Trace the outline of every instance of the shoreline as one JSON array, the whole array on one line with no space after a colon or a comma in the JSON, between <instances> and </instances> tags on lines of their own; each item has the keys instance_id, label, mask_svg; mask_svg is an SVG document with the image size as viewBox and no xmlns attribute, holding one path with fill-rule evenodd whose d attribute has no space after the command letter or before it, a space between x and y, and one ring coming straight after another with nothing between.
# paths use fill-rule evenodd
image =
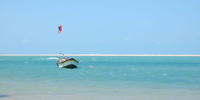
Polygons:
<instances>
[{"instance_id":1,"label":"shoreline","mask_svg":"<svg viewBox=\"0 0 200 100\"><path fill-rule=\"evenodd\" d=\"M194 54L65 54L65 56L200 56L200 55ZM62 56L62 54L0 54L0 56Z\"/></svg>"}]
</instances>

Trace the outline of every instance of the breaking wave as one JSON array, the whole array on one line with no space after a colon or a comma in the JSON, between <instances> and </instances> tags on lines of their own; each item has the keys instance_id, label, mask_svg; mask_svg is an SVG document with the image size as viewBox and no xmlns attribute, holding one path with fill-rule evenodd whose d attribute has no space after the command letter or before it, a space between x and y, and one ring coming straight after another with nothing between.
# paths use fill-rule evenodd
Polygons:
<instances>
[{"instance_id":1,"label":"breaking wave","mask_svg":"<svg viewBox=\"0 0 200 100\"><path fill-rule=\"evenodd\" d=\"M60 58L54 57L49 57L51 58L46 58L49 60L58 59Z\"/></svg>"}]
</instances>

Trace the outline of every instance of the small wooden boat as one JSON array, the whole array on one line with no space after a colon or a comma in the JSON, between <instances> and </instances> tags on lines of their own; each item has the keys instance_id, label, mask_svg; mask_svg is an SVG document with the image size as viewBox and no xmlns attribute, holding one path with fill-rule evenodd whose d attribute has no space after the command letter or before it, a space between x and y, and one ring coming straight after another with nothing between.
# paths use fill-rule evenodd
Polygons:
<instances>
[{"instance_id":1,"label":"small wooden boat","mask_svg":"<svg viewBox=\"0 0 200 100\"><path fill-rule=\"evenodd\" d=\"M71 68L69 69L77 68L77 66L79 62L73 58L69 58L71 59L61 59L57 61L57 64L59 68Z\"/></svg>"}]
</instances>

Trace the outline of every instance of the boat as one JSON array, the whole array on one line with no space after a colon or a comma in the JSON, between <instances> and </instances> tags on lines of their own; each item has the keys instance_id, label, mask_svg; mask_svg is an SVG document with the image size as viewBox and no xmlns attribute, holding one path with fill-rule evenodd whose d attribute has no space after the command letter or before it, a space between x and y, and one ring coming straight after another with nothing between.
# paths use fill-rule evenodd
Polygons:
<instances>
[{"instance_id":1,"label":"boat","mask_svg":"<svg viewBox=\"0 0 200 100\"><path fill-rule=\"evenodd\" d=\"M71 59L61 59L57 61L57 64L59 68L71 68L69 69L77 68L77 66L79 62L75 59L73 58L69 58Z\"/></svg>"}]
</instances>

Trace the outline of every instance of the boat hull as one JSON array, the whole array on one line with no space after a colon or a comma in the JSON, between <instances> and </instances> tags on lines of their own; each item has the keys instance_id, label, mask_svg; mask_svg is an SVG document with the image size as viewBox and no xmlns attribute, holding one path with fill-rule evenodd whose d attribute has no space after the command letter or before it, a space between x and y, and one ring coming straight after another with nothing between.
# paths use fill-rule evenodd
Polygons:
<instances>
[{"instance_id":1,"label":"boat hull","mask_svg":"<svg viewBox=\"0 0 200 100\"><path fill-rule=\"evenodd\" d=\"M78 63L79 62L74 59L68 59L70 60L63 61L59 63L57 63L58 67L61 68L71 68L69 69L77 68Z\"/></svg>"},{"instance_id":2,"label":"boat hull","mask_svg":"<svg viewBox=\"0 0 200 100\"><path fill-rule=\"evenodd\" d=\"M77 66L72 64L65 66L59 68L69 68L70 69L77 68Z\"/></svg>"}]
</instances>

